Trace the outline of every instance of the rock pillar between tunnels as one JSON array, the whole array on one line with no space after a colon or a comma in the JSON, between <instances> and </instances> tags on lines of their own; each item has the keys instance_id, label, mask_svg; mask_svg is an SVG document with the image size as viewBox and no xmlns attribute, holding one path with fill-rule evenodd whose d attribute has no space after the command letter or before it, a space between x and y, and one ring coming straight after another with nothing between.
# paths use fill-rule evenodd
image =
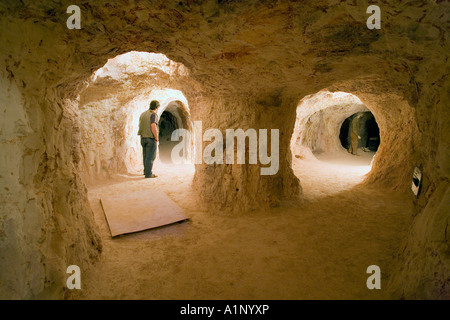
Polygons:
<instances>
[{"instance_id":1,"label":"rock pillar between tunnels","mask_svg":"<svg viewBox=\"0 0 450 320\"><path fill-rule=\"evenodd\" d=\"M194 180L194 185L207 207L227 211L240 212L257 209L263 209L279 205L286 200L299 200L301 193L300 182L293 172L291 166L291 160L290 142L295 120L295 101L291 99L276 101L272 99L264 100L237 96L227 99L218 98L201 103L200 110L197 114L201 116L203 132L211 128L220 129L224 140L224 164L197 164ZM261 168L271 166L261 164L259 157L256 164L249 164L248 157L248 150L246 150L246 164L237 164L235 159L235 164L228 164L225 157L226 149L226 129L241 129L245 132L249 129L255 129L259 136L259 129L267 129L268 148L268 155L270 155L271 147L271 130L275 129L279 130L279 168L277 173L273 175L261 175ZM203 141L202 150L212 142ZM250 142L246 139L246 149ZM235 139L235 149L237 144ZM262 147L258 143L258 148Z\"/></svg>"}]
</instances>

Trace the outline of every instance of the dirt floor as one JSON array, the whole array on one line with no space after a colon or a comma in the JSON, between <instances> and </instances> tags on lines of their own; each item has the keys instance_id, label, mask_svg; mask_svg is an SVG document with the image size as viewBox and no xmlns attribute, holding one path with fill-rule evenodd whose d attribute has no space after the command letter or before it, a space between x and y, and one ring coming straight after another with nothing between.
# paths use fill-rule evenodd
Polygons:
<instances>
[{"instance_id":1,"label":"dirt floor","mask_svg":"<svg viewBox=\"0 0 450 320\"><path fill-rule=\"evenodd\" d=\"M371 153L363 153L356 157L343 153L338 156L318 156L319 161L294 159L293 167L302 184L305 200L300 207L284 206L265 212L252 212L240 215L233 215L220 212L204 212L198 209L198 201L191 189L191 183L194 172L193 165L173 166L156 163L154 171L160 176L156 179L145 179L141 176L122 176L89 188L89 198L103 242L103 254L93 271L82 275L82 289L74 295L75 299L379 299L393 298L384 290L388 279L390 262L399 249L411 220L412 199L387 190L376 190L361 184L365 174L370 170ZM112 239L99 200L101 196L156 187L166 192L187 214L189 221ZM381 290L369 290L366 286L367 266L377 264L382 271Z\"/></svg>"}]
</instances>

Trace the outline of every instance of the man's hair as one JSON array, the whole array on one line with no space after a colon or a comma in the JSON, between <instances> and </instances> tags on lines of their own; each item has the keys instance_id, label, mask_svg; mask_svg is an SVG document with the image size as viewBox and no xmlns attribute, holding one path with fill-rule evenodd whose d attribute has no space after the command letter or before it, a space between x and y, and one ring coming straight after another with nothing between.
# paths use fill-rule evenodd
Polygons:
<instances>
[{"instance_id":1,"label":"man's hair","mask_svg":"<svg viewBox=\"0 0 450 320\"><path fill-rule=\"evenodd\" d=\"M153 110L157 109L160 105L160 103L158 101L154 100L152 101L151 101L150 105L150 109Z\"/></svg>"}]
</instances>

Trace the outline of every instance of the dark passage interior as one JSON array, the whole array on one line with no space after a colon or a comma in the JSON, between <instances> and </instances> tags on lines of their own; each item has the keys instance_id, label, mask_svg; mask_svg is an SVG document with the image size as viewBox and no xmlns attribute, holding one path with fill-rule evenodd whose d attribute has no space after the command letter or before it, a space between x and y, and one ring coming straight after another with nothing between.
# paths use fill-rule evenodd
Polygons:
<instances>
[{"instance_id":1,"label":"dark passage interior","mask_svg":"<svg viewBox=\"0 0 450 320\"><path fill-rule=\"evenodd\" d=\"M343 147L348 150L350 148L352 135L351 134L352 130L354 131L357 137L361 137L358 140L358 148L360 148L364 151L369 151L376 152L380 144L380 136L378 124L376 122L375 118L371 112L359 112L361 113L356 113L349 117L345 119L341 126L340 131L339 138Z\"/></svg>"},{"instance_id":2,"label":"dark passage interior","mask_svg":"<svg viewBox=\"0 0 450 320\"><path fill-rule=\"evenodd\" d=\"M164 163L169 164L174 163L172 156L172 152L175 146L180 144L184 144L184 148L179 148L173 152L179 152L176 155L177 160L174 162L180 161L179 159L184 159L188 163L193 153L193 147L191 141L181 133L174 134L174 131L178 129L183 129L192 134L192 126L189 113L187 107L180 101L176 100L168 103L161 114L159 122L159 159Z\"/></svg>"},{"instance_id":3,"label":"dark passage interior","mask_svg":"<svg viewBox=\"0 0 450 320\"><path fill-rule=\"evenodd\" d=\"M166 110L161 115L159 123L159 156L161 161L171 163L171 154L173 147L177 142L171 141L172 134L174 130L178 129L178 125L177 120L173 114Z\"/></svg>"}]
</instances>

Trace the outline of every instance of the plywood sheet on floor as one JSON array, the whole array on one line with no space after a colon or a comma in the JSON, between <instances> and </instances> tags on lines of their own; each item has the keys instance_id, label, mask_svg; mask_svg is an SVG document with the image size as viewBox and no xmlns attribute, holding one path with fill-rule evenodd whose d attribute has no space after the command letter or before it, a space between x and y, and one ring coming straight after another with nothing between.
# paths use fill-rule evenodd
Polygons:
<instances>
[{"instance_id":1,"label":"plywood sheet on floor","mask_svg":"<svg viewBox=\"0 0 450 320\"><path fill-rule=\"evenodd\" d=\"M123 193L112 196L105 196L101 197L101 202L112 237L119 235L141 231L170 224L188 219L181 208L163 192L158 190L146 190L137 192Z\"/></svg>"}]
</instances>

